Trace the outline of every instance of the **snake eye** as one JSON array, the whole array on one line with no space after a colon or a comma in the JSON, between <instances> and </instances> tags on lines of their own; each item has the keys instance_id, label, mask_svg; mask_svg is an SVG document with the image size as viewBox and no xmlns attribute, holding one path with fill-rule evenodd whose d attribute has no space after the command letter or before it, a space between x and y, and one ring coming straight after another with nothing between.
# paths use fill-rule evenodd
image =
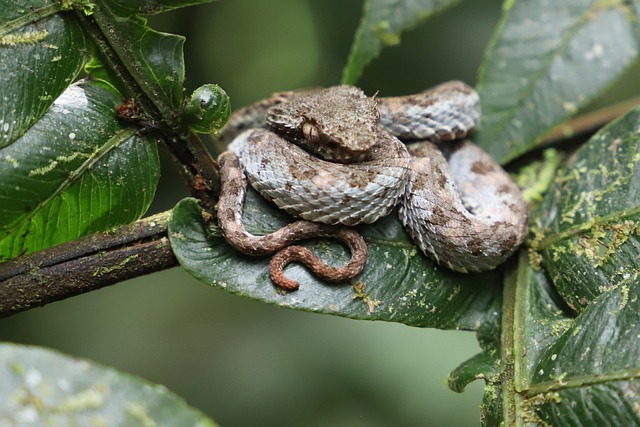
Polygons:
<instances>
[{"instance_id":1,"label":"snake eye","mask_svg":"<svg viewBox=\"0 0 640 427\"><path fill-rule=\"evenodd\" d=\"M304 122L302 126L302 132L305 139L312 142L318 141L320 138L320 133L317 127L313 124L309 122Z\"/></svg>"}]
</instances>

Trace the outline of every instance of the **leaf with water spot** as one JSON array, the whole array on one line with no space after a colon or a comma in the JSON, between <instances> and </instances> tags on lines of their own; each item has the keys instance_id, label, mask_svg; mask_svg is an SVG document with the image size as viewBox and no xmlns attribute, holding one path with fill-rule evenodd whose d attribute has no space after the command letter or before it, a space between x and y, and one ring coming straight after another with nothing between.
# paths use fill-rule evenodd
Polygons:
<instances>
[{"instance_id":1,"label":"leaf with water spot","mask_svg":"<svg viewBox=\"0 0 640 427\"><path fill-rule=\"evenodd\" d=\"M171 426L214 427L215 423L197 410L189 407L185 401L162 386L150 383L144 380L86 360L76 359L53 351L40 348L13 344L0 344L0 402L0 426L15 426Z\"/></svg>"},{"instance_id":2,"label":"leaf with water spot","mask_svg":"<svg viewBox=\"0 0 640 427\"><path fill-rule=\"evenodd\" d=\"M54 102L52 107L21 137L10 145L0 150L0 261L25 253L31 252L138 219L147 209L154 195L159 175L159 160L155 140L140 135L137 128L123 124L116 116L115 109L121 100L120 95L94 83L72 85Z\"/></svg>"},{"instance_id":3,"label":"leaf with water spot","mask_svg":"<svg viewBox=\"0 0 640 427\"><path fill-rule=\"evenodd\" d=\"M0 73L0 148L12 143L31 127L49 108L54 101L78 75L87 56L84 36L78 24L67 14L57 14L58 8L49 0L23 1L0 2Z\"/></svg>"},{"instance_id":4,"label":"leaf with water spot","mask_svg":"<svg viewBox=\"0 0 640 427\"><path fill-rule=\"evenodd\" d=\"M638 34L639 7L630 7L623 1L578 0L564 1L561 6L555 0L506 2L506 8L487 52L479 74L478 88L483 114L482 125L474 140L503 163L533 148L548 132L571 116L618 78L621 74L638 56L640 40Z\"/></svg>"}]
</instances>

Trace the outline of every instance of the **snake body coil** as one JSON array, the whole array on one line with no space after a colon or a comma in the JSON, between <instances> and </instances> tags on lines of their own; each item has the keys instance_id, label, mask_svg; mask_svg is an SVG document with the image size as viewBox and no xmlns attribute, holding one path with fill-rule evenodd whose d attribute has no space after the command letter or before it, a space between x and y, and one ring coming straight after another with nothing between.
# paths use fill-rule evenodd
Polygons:
<instances>
[{"instance_id":1,"label":"snake body coil","mask_svg":"<svg viewBox=\"0 0 640 427\"><path fill-rule=\"evenodd\" d=\"M495 268L514 252L525 238L527 221L526 205L518 189L505 171L486 152L467 140L442 143L463 137L475 129L480 117L478 95L462 82L449 82L418 95L390 98L368 98L357 88L341 86L305 93L280 95L237 114L226 133L235 136L241 126L233 126L234 121L246 127L267 123L269 127L244 131L235 137L229 148L239 159L251 185L266 198L296 217L327 224L353 225L372 222L389 213L395 205L399 205L399 216L411 236L423 252L438 262L456 271L473 272ZM410 142L407 148L398 138Z\"/></svg>"}]
</instances>

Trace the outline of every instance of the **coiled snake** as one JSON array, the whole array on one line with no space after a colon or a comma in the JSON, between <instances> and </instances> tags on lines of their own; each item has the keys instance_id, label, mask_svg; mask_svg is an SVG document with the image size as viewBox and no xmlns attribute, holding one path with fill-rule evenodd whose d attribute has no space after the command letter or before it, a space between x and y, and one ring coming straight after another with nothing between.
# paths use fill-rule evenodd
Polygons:
<instances>
[{"instance_id":1,"label":"coiled snake","mask_svg":"<svg viewBox=\"0 0 640 427\"><path fill-rule=\"evenodd\" d=\"M360 235L348 226L373 222L386 215L397 205L400 219L419 248L438 263L456 271L476 272L495 268L514 252L524 239L527 226L527 209L518 188L508 175L488 154L468 140L449 142L463 137L476 128L480 117L478 94L464 83L451 81L417 95L389 98L368 97L359 89L347 85L318 90L283 93L234 113L221 135L222 140L233 141L220 157L222 192L218 209L218 219L224 238L237 250L252 255L277 254L271 259L270 274L275 283L286 289L297 289L299 284L283 277L284 266L291 261L301 261L324 280L343 281L355 277L366 263L366 245ZM300 220L266 236L253 236L243 228L242 215L246 183L245 174L251 184L260 194ZM316 236L334 237L348 244L352 254L350 262L342 268L328 267L306 248L288 245L295 241ZM399 139L410 142L406 147Z\"/></svg>"}]
</instances>

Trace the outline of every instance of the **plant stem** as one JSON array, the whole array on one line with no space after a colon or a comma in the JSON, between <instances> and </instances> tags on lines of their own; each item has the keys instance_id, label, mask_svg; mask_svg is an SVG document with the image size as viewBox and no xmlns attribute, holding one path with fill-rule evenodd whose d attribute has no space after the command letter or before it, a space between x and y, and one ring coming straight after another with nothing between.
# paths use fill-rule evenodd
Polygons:
<instances>
[{"instance_id":1,"label":"plant stem","mask_svg":"<svg viewBox=\"0 0 640 427\"><path fill-rule=\"evenodd\" d=\"M171 211L167 211L119 228L112 232L99 233L16 258L0 264L0 317L5 317L26 310L104 287L135 277L177 266L178 262L172 252L167 234L167 223Z\"/></svg>"},{"instance_id":2,"label":"plant stem","mask_svg":"<svg viewBox=\"0 0 640 427\"><path fill-rule=\"evenodd\" d=\"M167 149L175 160L180 174L192 196L203 200L203 207L211 213L219 192L219 177L217 165L203 142L194 132L183 129L178 112L164 98L153 93L143 82L144 78L138 70L142 65L137 63L134 55L129 55L128 50L124 48L130 41L121 39L111 20L115 19L100 4L95 3L92 15L87 16L81 11L76 11L76 18L95 44L103 62L119 81L125 96L130 97L139 105L146 122L153 125L145 129L161 139ZM146 125L140 125L144 130Z\"/></svg>"}]
</instances>

